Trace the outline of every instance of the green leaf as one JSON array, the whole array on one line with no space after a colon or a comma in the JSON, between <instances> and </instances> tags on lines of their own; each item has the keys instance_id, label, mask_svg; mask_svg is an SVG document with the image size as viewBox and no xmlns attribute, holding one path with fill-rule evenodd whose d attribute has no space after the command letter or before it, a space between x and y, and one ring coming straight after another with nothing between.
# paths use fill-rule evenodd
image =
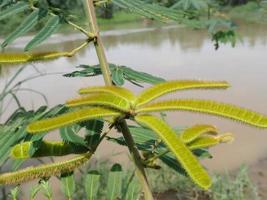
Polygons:
<instances>
[{"instance_id":1,"label":"green leaf","mask_svg":"<svg viewBox=\"0 0 267 200\"><path fill-rule=\"evenodd\" d=\"M20 2L16 4L14 4L10 6L6 9L0 12L0 20L1 20L8 17L12 16L18 13L22 12L28 8L29 8L28 4L24 2Z\"/></svg>"},{"instance_id":2,"label":"green leaf","mask_svg":"<svg viewBox=\"0 0 267 200\"><path fill-rule=\"evenodd\" d=\"M120 164L114 164L111 169L108 176L107 189L107 194L106 198L109 200L115 200L119 198L121 198L122 180L122 168Z\"/></svg>"},{"instance_id":3,"label":"green leaf","mask_svg":"<svg viewBox=\"0 0 267 200\"><path fill-rule=\"evenodd\" d=\"M78 135L78 133L81 128L81 127L75 124L71 126L67 126L60 129L60 135L63 141L68 143L72 143L77 145L77 144L79 145L86 146L86 143L83 138Z\"/></svg>"},{"instance_id":4,"label":"green leaf","mask_svg":"<svg viewBox=\"0 0 267 200\"><path fill-rule=\"evenodd\" d=\"M125 189L128 189L124 192L126 193L124 198L122 199L125 200L136 200L140 198L141 191L142 189L140 184L138 180L135 179L137 178L133 178L130 183L127 184L130 184L126 186L129 186Z\"/></svg>"},{"instance_id":5,"label":"green leaf","mask_svg":"<svg viewBox=\"0 0 267 200\"><path fill-rule=\"evenodd\" d=\"M100 119L93 119L95 120L90 120L82 122L80 124L81 127L85 127L86 129L86 134L88 135L101 134L104 126L104 121Z\"/></svg>"},{"instance_id":6,"label":"green leaf","mask_svg":"<svg viewBox=\"0 0 267 200\"><path fill-rule=\"evenodd\" d=\"M89 171L86 175L84 181L85 190L86 194L86 199L89 200L97 200L97 194L100 187L100 175L98 171Z\"/></svg>"},{"instance_id":7,"label":"green leaf","mask_svg":"<svg viewBox=\"0 0 267 200\"><path fill-rule=\"evenodd\" d=\"M112 73L112 81L116 84L114 85L122 86L124 83L123 71L118 68L116 68Z\"/></svg>"},{"instance_id":8,"label":"green leaf","mask_svg":"<svg viewBox=\"0 0 267 200\"><path fill-rule=\"evenodd\" d=\"M15 2L11 2L14 0L0 0L0 9L2 9L2 8L11 4Z\"/></svg>"},{"instance_id":9,"label":"green leaf","mask_svg":"<svg viewBox=\"0 0 267 200\"><path fill-rule=\"evenodd\" d=\"M62 175L60 179L61 183L61 187L62 191L64 194L66 198L71 199L72 199L73 196L75 192L75 182L73 173L69 174Z\"/></svg>"},{"instance_id":10,"label":"green leaf","mask_svg":"<svg viewBox=\"0 0 267 200\"><path fill-rule=\"evenodd\" d=\"M228 83L224 81L209 81L189 80L173 80L175 81L170 81L157 84L145 90L140 94L138 96L136 102L136 106L141 106L163 95L181 90L198 89L225 89L229 87Z\"/></svg>"},{"instance_id":11,"label":"green leaf","mask_svg":"<svg viewBox=\"0 0 267 200\"><path fill-rule=\"evenodd\" d=\"M162 120L158 118L151 115L136 115L135 120L140 124L150 128L158 134L158 135L175 155L177 159L181 164L193 181L201 187L205 189L208 189L211 185L211 179L208 174L204 169L196 158L181 140L168 124L167 124Z\"/></svg>"},{"instance_id":12,"label":"green leaf","mask_svg":"<svg viewBox=\"0 0 267 200\"><path fill-rule=\"evenodd\" d=\"M37 46L49 37L57 30L60 25L60 17L58 16L54 16L49 19L49 20L45 25L26 46L25 49L25 51L28 51L36 47Z\"/></svg>"},{"instance_id":13,"label":"green leaf","mask_svg":"<svg viewBox=\"0 0 267 200\"><path fill-rule=\"evenodd\" d=\"M19 186L18 186L14 188L10 191L10 193L13 200L19 199L18 198L20 190Z\"/></svg>"},{"instance_id":14,"label":"green leaf","mask_svg":"<svg viewBox=\"0 0 267 200\"><path fill-rule=\"evenodd\" d=\"M103 117L119 116L121 114L120 113L113 110L97 107L95 108L84 108L77 111L75 111L61 115L57 117L46 119L31 123L27 128L28 132L33 134L39 132L43 132L55 129L61 127L73 124L79 122L91 119Z\"/></svg>"},{"instance_id":15,"label":"green leaf","mask_svg":"<svg viewBox=\"0 0 267 200\"><path fill-rule=\"evenodd\" d=\"M250 110L238 107L233 105L217 102L210 100L183 99L179 99L177 100L170 100L152 103L141 108L136 111L137 113L150 112L162 111L175 110L181 110L211 114L236 120L258 127L263 128L267 128L267 116L260 114Z\"/></svg>"},{"instance_id":16,"label":"green leaf","mask_svg":"<svg viewBox=\"0 0 267 200\"><path fill-rule=\"evenodd\" d=\"M155 3L151 4L143 1L137 0L134 1L130 0L113 0L112 2L119 7L126 9L130 11L146 17L151 18L164 22L172 21L172 20L176 21L180 21L185 17L186 13L184 12L168 8Z\"/></svg>"},{"instance_id":17,"label":"green leaf","mask_svg":"<svg viewBox=\"0 0 267 200\"><path fill-rule=\"evenodd\" d=\"M18 109L9 117L1 128L0 131L0 146L1 144L0 153L0 165L2 165L8 158L9 157L11 148L16 144L20 143L22 140L26 140L37 141L43 138L45 134L41 134L38 136L34 136L27 134L26 127L29 123L31 121L40 119L44 117L55 116L66 111L66 107L59 105L47 111L46 112L47 107L46 106L42 106L38 109L35 111L27 111L23 108ZM12 163L16 166L13 167L18 167L21 163L22 162L16 161Z\"/></svg>"},{"instance_id":18,"label":"green leaf","mask_svg":"<svg viewBox=\"0 0 267 200\"><path fill-rule=\"evenodd\" d=\"M96 120L91 120L80 123L80 125L86 128L85 140L88 147L88 148L93 149L94 149L99 142L101 133L102 133L104 125L104 121L99 119L94 119Z\"/></svg>"},{"instance_id":19,"label":"green leaf","mask_svg":"<svg viewBox=\"0 0 267 200\"><path fill-rule=\"evenodd\" d=\"M41 180L40 183L40 185L42 188L43 193L46 198L50 200L50 198L51 200L53 195L52 192L52 188L49 182L44 180Z\"/></svg>"},{"instance_id":20,"label":"green leaf","mask_svg":"<svg viewBox=\"0 0 267 200\"><path fill-rule=\"evenodd\" d=\"M141 86L137 83L144 83L155 84L160 83L165 81L163 78L157 77L153 75L139 71L137 71L125 66L120 66L112 64L109 64L111 71L114 77L115 72L118 70L122 72L123 72L123 78L136 85ZM80 65L79 67L84 69L80 71L75 71L71 73L67 74L66 74L63 76L70 77L87 77L96 76L102 74L101 70L99 65L91 66L85 65Z\"/></svg>"},{"instance_id":21,"label":"green leaf","mask_svg":"<svg viewBox=\"0 0 267 200\"><path fill-rule=\"evenodd\" d=\"M102 74L101 69L99 65L93 66L83 65L81 65L77 67L82 68L84 69L80 71L75 71L71 73L65 74L63 75L66 77L87 77L96 76ZM110 68L112 69L111 65Z\"/></svg>"},{"instance_id":22,"label":"green leaf","mask_svg":"<svg viewBox=\"0 0 267 200\"><path fill-rule=\"evenodd\" d=\"M1 45L2 47L3 48L10 44L11 43L16 39L26 33L30 31L37 23L40 16L39 13L39 9L38 9L34 11L29 15L29 16L25 18L19 26L10 34L7 37Z\"/></svg>"},{"instance_id":23,"label":"green leaf","mask_svg":"<svg viewBox=\"0 0 267 200\"><path fill-rule=\"evenodd\" d=\"M30 200L35 200L35 198L38 193L42 188L40 184L38 184L33 186L32 186L30 190Z\"/></svg>"},{"instance_id":24,"label":"green leaf","mask_svg":"<svg viewBox=\"0 0 267 200\"><path fill-rule=\"evenodd\" d=\"M123 66L121 67L123 70L125 79L129 80L130 81L135 81L139 83L143 83L156 84L163 82L165 82L165 80L163 78L157 77L153 75L143 72L137 71L127 67Z\"/></svg>"}]
</instances>

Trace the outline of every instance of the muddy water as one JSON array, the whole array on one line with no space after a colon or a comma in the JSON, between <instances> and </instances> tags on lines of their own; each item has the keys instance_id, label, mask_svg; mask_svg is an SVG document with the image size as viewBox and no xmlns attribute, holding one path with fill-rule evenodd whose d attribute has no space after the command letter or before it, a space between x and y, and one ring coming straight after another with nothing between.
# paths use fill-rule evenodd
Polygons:
<instances>
[{"instance_id":1,"label":"muddy water","mask_svg":"<svg viewBox=\"0 0 267 200\"><path fill-rule=\"evenodd\" d=\"M130 30L122 29L102 32L109 62L124 65L170 79L194 79L217 80L226 80L233 86L225 91L191 91L178 93L175 97L200 98L206 99L211 98L217 100L240 105L267 114L267 67L266 63L267 41L267 27L255 25L242 25L239 30L243 40L233 48L227 45L215 51L213 45L205 31L196 31L181 27L170 26L166 27L153 26L147 27L141 25ZM267 156L267 131L245 126L231 121L204 115L181 112L169 113L169 122L173 125L189 126L198 123L208 123L216 125L223 132L233 132L236 139L232 144L219 146L211 149L214 159L203 162L210 169L216 171L222 171L226 169L236 169L241 163L251 164L262 158ZM103 84L101 77L91 78L65 78L60 75L50 75L27 82L22 87L30 88L44 93L48 99L51 106L62 103L68 98L74 97L78 88L94 84ZM35 63L36 68L40 71L45 73L65 73L73 71L78 64L96 64L97 60L93 47L81 52L74 58L69 59L63 58L43 64ZM41 47L41 49L48 50L58 49L69 50L81 43L82 39L81 34L62 36L58 35L50 39L49 44ZM33 93L20 92L19 96L23 105L29 109L44 104L44 100L39 96ZM4 67L0 76L0 89L4 86L5 82L15 73L18 67ZM109 155L123 150L111 145L105 144L99 155ZM28 66L23 72L18 80L36 74L35 68ZM29 37L25 37L14 45L10 47L10 51L18 51ZM3 118L2 122L15 108L15 103L12 103ZM128 84L126 86L137 92L141 89ZM125 156L117 156L119 160L124 160Z\"/></svg>"}]
</instances>

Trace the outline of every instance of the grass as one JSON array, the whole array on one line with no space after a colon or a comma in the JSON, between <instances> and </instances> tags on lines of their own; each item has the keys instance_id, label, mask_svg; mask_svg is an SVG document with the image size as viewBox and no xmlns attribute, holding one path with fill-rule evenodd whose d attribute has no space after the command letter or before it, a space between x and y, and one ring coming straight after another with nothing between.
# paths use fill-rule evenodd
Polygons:
<instances>
[{"instance_id":1,"label":"grass","mask_svg":"<svg viewBox=\"0 0 267 200\"><path fill-rule=\"evenodd\" d=\"M98 22L100 26L109 25L120 24L134 22L142 20L142 17L136 14L132 13L128 13L124 11L117 11L119 12L115 12L113 18L109 19L98 18Z\"/></svg>"},{"instance_id":2,"label":"grass","mask_svg":"<svg viewBox=\"0 0 267 200\"><path fill-rule=\"evenodd\" d=\"M167 191L172 191L178 199L189 200L196 200L194 199L203 200L258 200L260 199L257 193L256 187L249 178L248 173L247 167L243 166L234 174L229 175L228 173L213 175L213 185L209 191L204 191L195 186L195 184L190 180L188 178L175 173L169 168L164 168L159 171L150 171L149 174L150 181L152 184L153 191L156 191L160 193L163 193Z\"/></svg>"},{"instance_id":3,"label":"grass","mask_svg":"<svg viewBox=\"0 0 267 200\"><path fill-rule=\"evenodd\" d=\"M213 186L209 191L205 191L200 189L188 178L184 176L178 174L171 169L163 166L162 170L147 170L148 174L149 180L151 184L154 195L157 200L163 200L167 199L170 200L174 199L191 200L256 200L260 200L259 195L258 197L256 186L253 184L248 175L248 168L242 165L239 170L235 173L230 174L226 173L219 175L213 175ZM108 177L108 172L112 164L106 162L91 166L85 171L95 170L97 169L102 175L101 182L101 186L98 195L97 199L105 199L107 187L106 185ZM75 199L80 200L85 199L85 191L82 185L83 182L82 177L78 182L76 190ZM133 171L129 170L124 172L123 179L128 179L131 175Z\"/></svg>"}]
</instances>

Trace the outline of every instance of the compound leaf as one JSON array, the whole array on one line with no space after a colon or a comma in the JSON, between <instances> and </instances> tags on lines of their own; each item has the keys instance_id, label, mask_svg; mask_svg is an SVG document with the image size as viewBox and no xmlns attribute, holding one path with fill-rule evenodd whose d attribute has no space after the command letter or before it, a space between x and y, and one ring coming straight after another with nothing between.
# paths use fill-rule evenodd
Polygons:
<instances>
[{"instance_id":1,"label":"compound leaf","mask_svg":"<svg viewBox=\"0 0 267 200\"><path fill-rule=\"evenodd\" d=\"M233 141L233 135L231 134L227 133L219 136L205 135L204 135L187 144L190 149L192 150L204 148L208 148L216 145L220 143L228 143Z\"/></svg>"},{"instance_id":2,"label":"compound leaf","mask_svg":"<svg viewBox=\"0 0 267 200\"><path fill-rule=\"evenodd\" d=\"M25 49L25 51L29 51L30 49L34 48L45 40L49 37L57 30L60 25L60 17L58 16L54 16L49 19L49 20L45 25L26 46Z\"/></svg>"},{"instance_id":3,"label":"compound leaf","mask_svg":"<svg viewBox=\"0 0 267 200\"><path fill-rule=\"evenodd\" d=\"M150 112L158 111L179 110L183 110L188 111L205 113L224 117L236 120L258 127L263 128L267 128L267 116L242 108L232 105L209 100L184 99L179 99L177 100L170 100L152 103L141 108L136 111L137 113Z\"/></svg>"},{"instance_id":4,"label":"compound leaf","mask_svg":"<svg viewBox=\"0 0 267 200\"><path fill-rule=\"evenodd\" d=\"M120 112L104 108L96 107L98 108L85 108L75 111L61 115L57 117L47 119L34 122L30 124L27 128L28 132L33 134L38 132L42 132L51 130L78 122L91 119L104 117L119 116Z\"/></svg>"},{"instance_id":5,"label":"compound leaf","mask_svg":"<svg viewBox=\"0 0 267 200\"><path fill-rule=\"evenodd\" d=\"M79 90L79 93L82 94L99 93L103 93L112 94L120 97L123 98L128 101L132 101L135 100L136 97L135 96L131 91L122 87L116 86L93 86L91 87L83 88Z\"/></svg>"},{"instance_id":6,"label":"compound leaf","mask_svg":"<svg viewBox=\"0 0 267 200\"><path fill-rule=\"evenodd\" d=\"M137 115L135 118L136 121L142 125L146 126L155 131L168 147L175 155L177 159L181 164L193 181L201 187L205 189L208 189L211 185L211 179L208 174L204 169L196 158L189 149L185 145L177 135L168 124L167 124L162 120L158 118L151 115Z\"/></svg>"},{"instance_id":7,"label":"compound leaf","mask_svg":"<svg viewBox=\"0 0 267 200\"><path fill-rule=\"evenodd\" d=\"M213 81L209 81L189 80L176 80L174 81L170 81L157 84L143 91L137 98L136 102L136 106L140 106L168 93L174 92L178 90L197 89L224 89L229 87L228 83L224 81L217 81L219 82Z\"/></svg>"},{"instance_id":8,"label":"compound leaf","mask_svg":"<svg viewBox=\"0 0 267 200\"><path fill-rule=\"evenodd\" d=\"M29 16L25 18L21 24L10 34L7 37L2 44L2 48L6 47L8 45L16 39L24 34L28 32L37 24L39 17L39 9L38 9L34 11L29 15Z\"/></svg>"},{"instance_id":9,"label":"compound leaf","mask_svg":"<svg viewBox=\"0 0 267 200\"><path fill-rule=\"evenodd\" d=\"M72 143L77 145L77 144L79 145L86 146L86 143L82 137L81 137L77 134L81 128L79 125L73 124L75 125L69 126L68 126L60 128L60 135L63 141L67 143Z\"/></svg>"},{"instance_id":10,"label":"compound leaf","mask_svg":"<svg viewBox=\"0 0 267 200\"><path fill-rule=\"evenodd\" d=\"M217 131L216 127L210 125L200 124L201 125L196 125L192 127L186 129L182 132L180 136L182 140L184 143L188 143L194 140L200 136L204 134L213 134L217 135Z\"/></svg>"},{"instance_id":11,"label":"compound leaf","mask_svg":"<svg viewBox=\"0 0 267 200\"><path fill-rule=\"evenodd\" d=\"M23 2L18 2L20 3L14 4L10 6L6 9L0 12L0 20L4 19L5 18L9 17L18 13L22 12L28 8L29 8L29 5L27 3Z\"/></svg>"},{"instance_id":12,"label":"compound leaf","mask_svg":"<svg viewBox=\"0 0 267 200\"><path fill-rule=\"evenodd\" d=\"M124 84L124 75L122 70L118 68L116 68L112 73L112 79L115 84L115 85L120 86Z\"/></svg>"},{"instance_id":13,"label":"compound leaf","mask_svg":"<svg viewBox=\"0 0 267 200\"><path fill-rule=\"evenodd\" d=\"M82 106L104 106L108 107L122 111L128 111L130 107L130 102L124 98L119 97L121 96L111 95L113 94L99 93L101 94L83 96L79 98L70 100L66 102L66 105L69 107Z\"/></svg>"}]
</instances>

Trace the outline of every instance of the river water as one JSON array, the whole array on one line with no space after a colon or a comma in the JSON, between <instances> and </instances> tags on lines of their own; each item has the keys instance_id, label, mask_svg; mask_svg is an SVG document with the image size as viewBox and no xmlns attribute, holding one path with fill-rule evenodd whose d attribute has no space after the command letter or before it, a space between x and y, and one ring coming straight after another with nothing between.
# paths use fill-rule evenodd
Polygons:
<instances>
[{"instance_id":1,"label":"river water","mask_svg":"<svg viewBox=\"0 0 267 200\"><path fill-rule=\"evenodd\" d=\"M233 49L230 45L224 45L216 52L206 31L198 31L176 26L134 25L129 30L127 26L102 32L102 34L109 62L128 66L138 70L158 75L168 80L181 79L227 80L232 87L224 91L186 91L168 97L178 97L212 99L239 105L267 114L267 67L266 63L267 41L267 27L259 25L248 24L239 26L241 39ZM175 112L168 115L169 122L173 125L191 126L198 123L212 124L217 126L222 132L233 132L236 140L231 144L226 144L210 149L215 158L209 160L204 160L205 166L214 171L221 171L234 169L244 163L251 164L267 156L267 131L251 127L225 119L205 115L182 112ZM25 83L22 87L36 90L43 93L47 98L50 106L62 103L67 99L77 96L76 92L79 88L90 85L103 85L102 77L88 78L66 78L58 74L42 77ZM62 58L58 60L44 63L33 63L40 72L47 73L66 73L71 72L80 64L97 64L97 59L93 47L91 47L82 51L74 58ZM82 42L82 35L76 34L68 34L64 35L56 35L49 39L49 43L40 47L40 50L70 50ZM36 94L22 91L18 95L23 105L29 109L44 104L44 100ZM3 66L0 78L0 88L4 88L4 83L15 73L19 66ZM110 153L116 153L118 149L111 145L103 145L100 154L109 157ZM19 40L7 50L12 51L18 51L22 48L25 41L29 40L29 36ZM28 66L22 73L17 80L36 74L34 66ZM15 109L16 105L13 101L2 119L2 121ZM137 93L142 89L130 84L125 85ZM123 161L125 156L119 155L119 159Z\"/></svg>"}]
</instances>

